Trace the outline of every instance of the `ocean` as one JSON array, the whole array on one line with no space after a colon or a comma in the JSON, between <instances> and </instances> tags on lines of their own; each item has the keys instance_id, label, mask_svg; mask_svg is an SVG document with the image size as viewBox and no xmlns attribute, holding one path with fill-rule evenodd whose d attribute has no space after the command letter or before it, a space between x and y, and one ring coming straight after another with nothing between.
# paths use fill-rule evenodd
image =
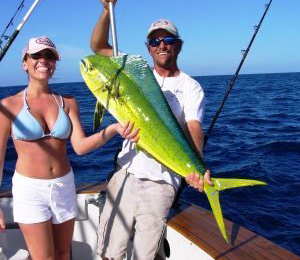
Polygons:
<instances>
[{"instance_id":1,"label":"ocean","mask_svg":"<svg viewBox=\"0 0 300 260\"><path fill-rule=\"evenodd\" d=\"M267 182L267 186L246 187L223 191L220 196L224 217L251 230L293 252L300 255L300 111L300 73L278 73L276 74L262 74L240 75L218 119L205 147L205 161L212 170L215 177L236 178L247 178L261 180ZM76 184L95 183L106 180L107 176L113 169L113 161L115 152L121 145L122 139L116 135L111 141L101 148L83 156L77 156L68 143L68 151L73 169L75 173ZM93 115L95 99L83 82L51 84L53 90L63 94L71 94L76 97L80 107L82 124L87 135L93 134ZM231 76L200 76L195 78L202 86L206 95L206 113L203 127L206 131L225 94ZM14 171L16 156L11 140L9 140L5 159L4 174L1 189L11 188L11 179ZM206 197L190 187L186 187L182 195L184 199L205 208L210 209ZM21 90L26 86L0 87L0 100ZM104 119L103 127L115 121L107 112Z\"/></svg>"}]
</instances>

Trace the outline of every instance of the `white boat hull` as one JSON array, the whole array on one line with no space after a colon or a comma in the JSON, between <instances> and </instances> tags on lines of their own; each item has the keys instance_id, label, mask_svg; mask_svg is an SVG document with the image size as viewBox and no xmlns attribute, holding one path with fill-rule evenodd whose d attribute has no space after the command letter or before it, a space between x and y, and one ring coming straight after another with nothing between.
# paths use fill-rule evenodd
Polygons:
<instances>
[{"instance_id":1,"label":"white boat hull","mask_svg":"<svg viewBox=\"0 0 300 260\"><path fill-rule=\"evenodd\" d=\"M271 260L275 259L282 260L300 260L300 257L282 248L252 232L242 227L235 228L236 224L226 220L227 231L233 244L227 244L220 234L212 214L208 211L186 203L181 203L181 206L176 209L172 209L165 234L165 238L155 260L180 260L184 259L193 260L214 260L212 259L225 260L262 260L260 259ZM75 222L75 226L72 245L72 260L98 260L101 258L96 254L97 240L97 229L99 217L99 190L105 190L105 184L101 184L100 186L90 185L93 191L87 190L81 191L77 194L77 198L79 209L79 214ZM0 196L0 206L4 212L8 229L0 235L0 246L9 260L24 260L27 258L13 258L16 253L27 249L21 232L17 224L13 222L12 209L12 200L11 195L5 194ZM130 258L130 252L127 257Z\"/></svg>"}]
</instances>

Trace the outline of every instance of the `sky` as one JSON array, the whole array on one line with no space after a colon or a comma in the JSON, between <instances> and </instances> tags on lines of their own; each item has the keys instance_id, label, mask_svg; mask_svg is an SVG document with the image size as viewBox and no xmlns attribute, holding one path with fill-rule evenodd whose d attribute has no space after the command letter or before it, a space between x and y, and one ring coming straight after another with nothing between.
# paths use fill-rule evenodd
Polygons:
<instances>
[{"instance_id":1,"label":"sky","mask_svg":"<svg viewBox=\"0 0 300 260\"><path fill-rule=\"evenodd\" d=\"M118 0L115 11L118 48L122 51L129 54L140 54L152 65L152 61L145 46L146 33L151 23L160 18L166 18L172 21L177 27L184 43L178 62L180 69L192 76L227 75L234 74L242 58L241 50L246 49L254 33L254 26L258 24L269 0L162 0L155 1L133 0ZM102 5L99 0L41 0L23 27L3 59L0 63L0 86L27 85L27 74L22 70L21 53L29 38L47 35L55 43L61 55L52 83L73 82L83 81L79 68L79 61L87 55L92 54L89 44L91 33L102 11ZM269 10L241 70L241 74L263 73L300 72L300 0L273 0ZM0 0L0 31L1 35L22 1L18 0ZM6 31L5 35L11 35L32 5L35 0L25 0L24 7L17 15L12 26ZM5 41L0 47L5 47Z\"/></svg>"}]
</instances>

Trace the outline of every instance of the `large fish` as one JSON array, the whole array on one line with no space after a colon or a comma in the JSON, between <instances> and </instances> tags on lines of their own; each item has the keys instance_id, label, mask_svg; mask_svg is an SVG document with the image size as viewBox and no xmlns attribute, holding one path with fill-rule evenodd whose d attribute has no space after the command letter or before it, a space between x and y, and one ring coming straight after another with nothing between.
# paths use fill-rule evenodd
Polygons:
<instances>
[{"instance_id":1,"label":"large fish","mask_svg":"<svg viewBox=\"0 0 300 260\"><path fill-rule=\"evenodd\" d=\"M153 74L152 70L144 59L138 55L124 55L116 57L110 57L95 55L91 55L83 59L80 64L81 73L88 87L97 99L96 112L96 124L102 117L103 113L102 106L106 109L123 125L129 121L134 122L134 126L139 129L139 139L137 144L138 148L143 149L157 160L184 178L188 174L197 172L203 176L206 168L205 164L195 151L192 145L190 144L172 112ZM217 223L224 238L228 242L223 218L219 200L219 191L231 188L237 187L257 185L264 185L264 182L253 180L212 178L214 186L204 183L204 190L208 198Z\"/></svg>"}]
</instances>

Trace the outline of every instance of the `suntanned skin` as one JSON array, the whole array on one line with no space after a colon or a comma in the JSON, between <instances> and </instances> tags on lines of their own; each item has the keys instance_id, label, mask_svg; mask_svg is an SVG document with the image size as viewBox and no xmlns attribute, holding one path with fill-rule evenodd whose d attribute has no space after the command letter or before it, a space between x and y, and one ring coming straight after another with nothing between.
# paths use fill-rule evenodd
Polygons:
<instances>
[{"instance_id":1,"label":"suntanned skin","mask_svg":"<svg viewBox=\"0 0 300 260\"><path fill-rule=\"evenodd\" d=\"M154 68L161 77L173 77L179 75L180 71L177 65L177 58L181 50L182 42L178 41L173 45L166 45L162 40L159 46L155 47L148 45L147 46L149 53L152 56ZM118 0L100 0L104 8L102 13L92 33L90 44L91 48L96 54L108 56L113 56L113 51L111 46L108 42L109 36L109 27L110 23L109 12L109 2L112 2L114 6ZM192 120L187 122L186 121L187 131L187 135L197 150L200 156L203 157L203 150L204 134L200 122L196 120ZM204 180L210 185L214 185L210 179L210 170L207 170L202 179L198 173L192 173L185 178L188 184L203 193ZM163 38L173 34L161 29L153 32L150 36L154 38Z\"/></svg>"},{"instance_id":2,"label":"suntanned skin","mask_svg":"<svg viewBox=\"0 0 300 260\"><path fill-rule=\"evenodd\" d=\"M18 156L16 164L16 171L27 177L39 179L51 179L61 177L67 174L71 169L70 163L67 155L66 144L67 140L63 140L47 137L34 141L13 140L14 145ZM58 106L53 96L50 88L48 82L54 73L56 66L56 61L47 59L43 55L38 59L34 59L27 55L23 63L23 68L28 74L28 84L26 100L29 106L30 112L40 124L46 134L53 128L58 116ZM51 219L44 222L33 224L19 224L31 256L32 260L70 260L70 248L74 225L74 218L61 224L52 224ZM64 105L64 109L71 121L72 129L70 139L73 149L78 155L82 155L103 145L117 133L123 137L135 142L138 140L138 129L132 131L133 127L133 123L127 123L124 127L118 123L110 125L105 129L100 132L87 137L84 132L80 121L79 108L75 99L70 96L63 97ZM23 91L13 96L8 97L0 101L0 178L2 178L5 154L8 139L11 134L12 123L23 107ZM0 231L5 229L5 223L2 211L0 209ZM43 54L50 51L46 49L39 52ZM56 95L58 102L61 102L57 95Z\"/></svg>"}]
</instances>

